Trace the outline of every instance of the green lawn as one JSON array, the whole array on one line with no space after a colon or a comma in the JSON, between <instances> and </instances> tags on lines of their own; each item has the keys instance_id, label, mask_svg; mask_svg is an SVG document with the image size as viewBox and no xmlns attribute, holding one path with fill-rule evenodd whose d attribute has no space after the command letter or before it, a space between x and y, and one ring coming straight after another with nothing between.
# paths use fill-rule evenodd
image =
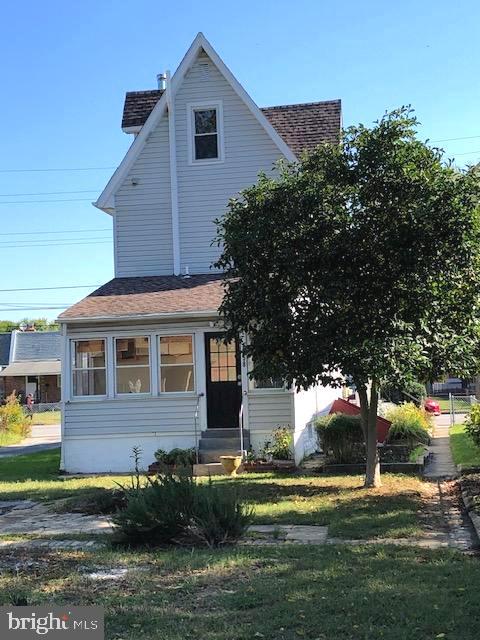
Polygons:
<instances>
[{"instance_id":1,"label":"green lawn","mask_svg":"<svg viewBox=\"0 0 480 640\"><path fill-rule=\"evenodd\" d=\"M45 412L33 413L32 424L37 425L41 425L45 424L46 425L59 424L61 421L61 411L47 411Z\"/></svg>"},{"instance_id":2,"label":"green lawn","mask_svg":"<svg viewBox=\"0 0 480 640\"><path fill-rule=\"evenodd\" d=\"M345 476L253 474L245 474L234 480L220 476L213 480L217 483L234 483L243 498L254 505L256 513L255 519L256 523L279 523L328 525L330 534L338 537L359 539L371 537L411 537L421 533L423 526L419 516L433 489L431 484L423 482L415 477L390 474L384 474L382 488L368 491L362 488L362 476ZM125 483L129 479L123 476L108 476L76 479L58 478L59 451L55 450L19 457L0 460L0 499L29 499L45 501L67 498L67 510L88 502L93 511L98 503L104 505L105 491L117 487L116 482Z\"/></svg>"},{"instance_id":3,"label":"green lawn","mask_svg":"<svg viewBox=\"0 0 480 640\"><path fill-rule=\"evenodd\" d=\"M466 432L463 424L457 424L450 428L450 443L452 454L455 464L460 464L464 467L480 466L480 449L475 445Z\"/></svg>"},{"instance_id":4,"label":"green lawn","mask_svg":"<svg viewBox=\"0 0 480 640\"><path fill-rule=\"evenodd\" d=\"M0 598L3 604L25 602L32 606L54 602L61 605L99 605L106 609L106 640L250 640L254 639L277 640L435 640L477 640L480 621L478 602L480 575L478 560L456 552L387 547L293 546L277 547L241 547L212 551L175 550L150 552L116 551L31 553L27 556L18 552L0 552ZM94 580L88 577L89 572L129 567L130 572L119 580Z\"/></svg>"}]
</instances>

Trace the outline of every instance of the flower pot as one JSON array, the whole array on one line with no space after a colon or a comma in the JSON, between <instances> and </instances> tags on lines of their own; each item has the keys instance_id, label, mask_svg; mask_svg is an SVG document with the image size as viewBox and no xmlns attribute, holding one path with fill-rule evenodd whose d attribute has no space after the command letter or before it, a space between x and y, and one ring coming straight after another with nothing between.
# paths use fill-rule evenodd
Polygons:
<instances>
[{"instance_id":1,"label":"flower pot","mask_svg":"<svg viewBox=\"0 0 480 640\"><path fill-rule=\"evenodd\" d=\"M230 477L234 477L237 475L237 471L240 466L242 462L242 455L233 455L231 456L220 456L220 460L226 472Z\"/></svg>"}]
</instances>

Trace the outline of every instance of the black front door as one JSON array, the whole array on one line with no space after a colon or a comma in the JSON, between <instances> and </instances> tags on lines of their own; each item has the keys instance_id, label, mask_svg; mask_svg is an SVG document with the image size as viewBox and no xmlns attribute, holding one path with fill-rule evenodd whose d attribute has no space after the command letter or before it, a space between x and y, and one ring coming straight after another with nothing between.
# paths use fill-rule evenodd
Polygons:
<instances>
[{"instance_id":1,"label":"black front door","mask_svg":"<svg viewBox=\"0 0 480 640\"><path fill-rule=\"evenodd\" d=\"M240 355L238 341L234 340L227 344L223 343L223 333L205 333L207 398L207 428L233 428L238 426L238 418L241 402L241 376Z\"/></svg>"}]
</instances>

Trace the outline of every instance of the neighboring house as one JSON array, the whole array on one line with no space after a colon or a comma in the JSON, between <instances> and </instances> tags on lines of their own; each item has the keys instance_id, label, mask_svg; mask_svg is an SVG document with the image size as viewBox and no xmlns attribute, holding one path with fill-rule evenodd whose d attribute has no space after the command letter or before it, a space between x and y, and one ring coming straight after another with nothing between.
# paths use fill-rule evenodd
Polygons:
<instances>
[{"instance_id":1,"label":"neighboring house","mask_svg":"<svg viewBox=\"0 0 480 640\"><path fill-rule=\"evenodd\" d=\"M311 419L337 396L336 390L319 387L297 393L274 381L249 381L246 363L240 355L238 340L228 345L221 342L222 324L217 311L223 297L222 275L210 269L220 250L212 241L216 231L214 220L224 213L229 198L256 181L259 171L271 172L275 162L282 158L292 161L322 142L338 143L341 123L340 100L263 108L258 108L202 34L197 36L171 80L167 72L164 85L155 90L126 93L122 130L135 135L134 141L95 205L113 217L115 278L59 316L64 338L63 379L62 468L69 472L125 471L132 468L131 450L135 445L142 448L144 465L152 462L156 448L193 447L198 441L202 462L217 460L220 453L239 450L239 416L245 429L245 444L260 450L276 425L290 425L294 430L296 461L315 446Z\"/></svg>"},{"instance_id":2,"label":"neighboring house","mask_svg":"<svg viewBox=\"0 0 480 640\"><path fill-rule=\"evenodd\" d=\"M61 398L61 385L60 381L61 367L61 334L57 332L42 332L28 331L24 332L15 330L10 334L0 334L0 355L2 368L0 372L0 394L4 398L15 391L23 403L27 394L32 393L36 403L59 403Z\"/></svg>"}]
</instances>

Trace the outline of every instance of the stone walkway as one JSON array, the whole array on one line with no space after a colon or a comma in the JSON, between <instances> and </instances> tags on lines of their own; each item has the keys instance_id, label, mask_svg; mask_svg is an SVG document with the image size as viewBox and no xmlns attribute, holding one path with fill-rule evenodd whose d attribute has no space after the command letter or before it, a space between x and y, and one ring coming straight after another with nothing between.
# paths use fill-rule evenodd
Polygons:
<instances>
[{"instance_id":1,"label":"stone walkway","mask_svg":"<svg viewBox=\"0 0 480 640\"><path fill-rule=\"evenodd\" d=\"M112 533L112 526L108 517L83 515L78 513L55 513L47 505L30 501L5 501L0 503L0 534L26 534L46 536L72 535L83 534L90 535Z\"/></svg>"},{"instance_id":2,"label":"stone walkway","mask_svg":"<svg viewBox=\"0 0 480 640\"><path fill-rule=\"evenodd\" d=\"M443 415L435 418L435 424L431 447L431 458L427 465L424 475L426 479L434 480L456 478L458 474L451 454L449 437L450 415Z\"/></svg>"}]
</instances>

